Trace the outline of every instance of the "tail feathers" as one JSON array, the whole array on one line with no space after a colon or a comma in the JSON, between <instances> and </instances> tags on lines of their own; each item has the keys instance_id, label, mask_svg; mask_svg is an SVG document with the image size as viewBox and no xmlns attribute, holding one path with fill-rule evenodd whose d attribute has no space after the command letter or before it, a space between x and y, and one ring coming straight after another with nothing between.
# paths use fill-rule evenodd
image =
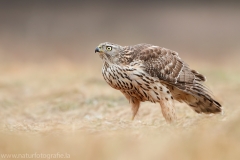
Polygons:
<instances>
[{"instance_id":1,"label":"tail feathers","mask_svg":"<svg viewBox=\"0 0 240 160\"><path fill-rule=\"evenodd\" d=\"M204 113L208 114L213 113L218 113L222 111L221 108L221 104L216 101L208 95L199 94L195 95L188 94L186 97L186 99L184 100L192 109L198 113Z\"/></svg>"},{"instance_id":2,"label":"tail feathers","mask_svg":"<svg viewBox=\"0 0 240 160\"><path fill-rule=\"evenodd\" d=\"M179 88L175 87L170 87L171 89L172 94L174 98L175 99L181 102L184 102L188 104L192 109L198 113L204 113L208 114L213 113L218 113L222 111L220 103L213 99L209 92L203 88L202 89L201 91L199 90L194 89L186 91L187 90L180 90Z\"/></svg>"}]
</instances>

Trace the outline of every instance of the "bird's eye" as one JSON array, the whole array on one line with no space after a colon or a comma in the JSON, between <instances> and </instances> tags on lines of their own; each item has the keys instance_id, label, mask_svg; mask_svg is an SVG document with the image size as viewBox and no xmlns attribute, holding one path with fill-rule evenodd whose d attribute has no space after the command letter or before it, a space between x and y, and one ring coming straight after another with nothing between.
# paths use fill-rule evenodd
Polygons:
<instances>
[{"instance_id":1,"label":"bird's eye","mask_svg":"<svg viewBox=\"0 0 240 160\"><path fill-rule=\"evenodd\" d=\"M110 50L111 52L112 48L111 46L107 46L106 48L109 52Z\"/></svg>"}]
</instances>

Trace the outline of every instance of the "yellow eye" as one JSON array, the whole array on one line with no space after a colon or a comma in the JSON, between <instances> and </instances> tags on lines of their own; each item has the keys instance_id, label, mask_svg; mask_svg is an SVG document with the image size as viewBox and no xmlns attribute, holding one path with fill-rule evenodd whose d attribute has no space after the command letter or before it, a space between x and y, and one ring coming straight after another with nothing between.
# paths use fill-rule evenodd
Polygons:
<instances>
[{"instance_id":1,"label":"yellow eye","mask_svg":"<svg viewBox=\"0 0 240 160\"><path fill-rule=\"evenodd\" d=\"M106 48L109 52L110 50L111 52L112 48L111 46L107 46Z\"/></svg>"}]
</instances>

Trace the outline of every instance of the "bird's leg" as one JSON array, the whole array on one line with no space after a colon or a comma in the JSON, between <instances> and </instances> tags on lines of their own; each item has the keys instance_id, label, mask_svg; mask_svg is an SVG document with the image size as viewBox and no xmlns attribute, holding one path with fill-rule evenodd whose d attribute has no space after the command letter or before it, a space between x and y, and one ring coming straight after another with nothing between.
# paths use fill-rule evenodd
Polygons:
<instances>
[{"instance_id":1,"label":"bird's leg","mask_svg":"<svg viewBox=\"0 0 240 160\"><path fill-rule=\"evenodd\" d=\"M175 112L174 102L173 100L166 97L164 98L166 99L162 99L160 102L160 106L161 106L162 113L167 122L172 123L170 122L174 122L177 118Z\"/></svg>"},{"instance_id":2,"label":"bird's leg","mask_svg":"<svg viewBox=\"0 0 240 160\"><path fill-rule=\"evenodd\" d=\"M132 114L133 112L132 116L132 120L134 120L134 118L138 111L140 105L140 101L136 99L132 98L130 98L130 102L132 109Z\"/></svg>"}]
</instances>

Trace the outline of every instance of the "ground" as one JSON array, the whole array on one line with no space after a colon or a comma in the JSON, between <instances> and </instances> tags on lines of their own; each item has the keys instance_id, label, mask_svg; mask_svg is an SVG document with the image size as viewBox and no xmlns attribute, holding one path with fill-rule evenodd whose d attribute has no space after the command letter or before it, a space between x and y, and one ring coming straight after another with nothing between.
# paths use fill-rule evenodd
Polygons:
<instances>
[{"instance_id":1,"label":"ground","mask_svg":"<svg viewBox=\"0 0 240 160\"><path fill-rule=\"evenodd\" d=\"M33 63L21 64L16 63L6 64L2 64L0 68L0 113L1 118L0 129L0 137L1 159L4 159L2 154L32 154L36 153L41 154L69 154L72 159L97 159L112 160L135 159L141 160L148 159L160 159L164 160L173 159L210 159L239 159L240 135L240 111L239 107L240 101L239 97L240 89L240 73L238 68L233 69L224 67L220 68L216 67L198 67L199 71L208 77L207 84L213 92L216 98L223 106L223 114L213 115L204 115L198 114L191 110L186 104L182 103L176 102L178 121L173 124L167 124L162 116L159 104L155 104L146 102L142 104L135 120L131 122L131 109L129 103L121 93L113 89L107 85L101 75L101 65L73 64L69 62L58 62L49 64L37 64Z\"/></svg>"}]
</instances>

